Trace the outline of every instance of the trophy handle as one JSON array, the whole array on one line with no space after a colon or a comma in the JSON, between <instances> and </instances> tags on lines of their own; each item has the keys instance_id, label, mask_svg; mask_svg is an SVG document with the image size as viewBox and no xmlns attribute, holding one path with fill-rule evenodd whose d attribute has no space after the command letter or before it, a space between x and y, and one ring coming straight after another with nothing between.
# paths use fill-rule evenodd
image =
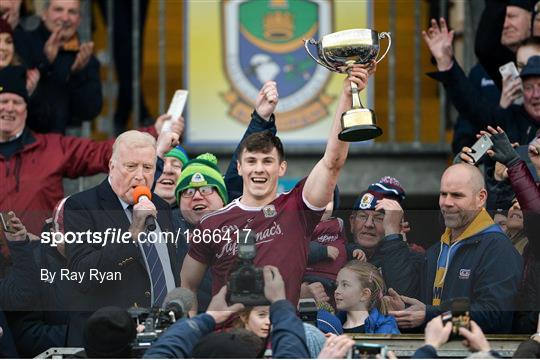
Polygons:
<instances>
[{"instance_id":1,"label":"trophy handle","mask_svg":"<svg viewBox=\"0 0 540 360\"><path fill-rule=\"evenodd\" d=\"M308 39L310 40L304 39L304 46L306 50L309 55L315 62L331 71L336 71L336 70L330 67L313 56L310 51L308 47L308 43L315 45L318 45L318 42L313 39Z\"/></svg>"},{"instance_id":2,"label":"trophy handle","mask_svg":"<svg viewBox=\"0 0 540 360\"><path fill-rule=\"evenodd\" d=\"M386 37L387 39L388 37L388 45L386 50L382 56L377 60L376 59L376 63L380 62L387 54L391 46L391 39L390 32L381 32L379 35L379 40L380 40Z\"/></svg>"}]
</instances>

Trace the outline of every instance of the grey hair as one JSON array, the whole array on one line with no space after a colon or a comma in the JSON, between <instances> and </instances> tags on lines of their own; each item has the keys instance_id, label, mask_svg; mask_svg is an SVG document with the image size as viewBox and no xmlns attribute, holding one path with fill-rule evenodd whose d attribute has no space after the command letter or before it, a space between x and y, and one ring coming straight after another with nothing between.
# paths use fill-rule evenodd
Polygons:
<instances>
[{"instance_id":1,"label":"grey hair","mask_svg":"<svg viewBox=\"0 0 540 360\"><path fill-rule=\"evenodd\" d=\"M112 153L111 160L116 161L118 154L118 150L122 144L123 145L130 149L145 147L151 147L156 151L156 140L148 133L141 132L137 130L129 130L119 135L113 145L112 149Z\"/></svg>"}]
</instances>

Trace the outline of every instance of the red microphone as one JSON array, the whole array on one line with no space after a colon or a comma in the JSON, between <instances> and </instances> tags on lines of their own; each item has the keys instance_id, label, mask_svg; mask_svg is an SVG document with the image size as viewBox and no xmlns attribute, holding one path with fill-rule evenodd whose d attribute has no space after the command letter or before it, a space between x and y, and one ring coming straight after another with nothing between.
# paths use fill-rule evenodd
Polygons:
<instances>
[{"instance_id":1,"label":"red microphone","mask_svg":"<svg viewBox=\"0 0 540 360\"><path fill-rule=\"evenodd\" d=\"M146 199L151 202L152 195L150 189L146 186L137 186L133 191L133 199L135 204L139 203L141 199ZM154 231L156 228L155 218L152 216L148 216L145 220L145 225L146 229L150 231Z\"/></svg>"}]
</instances>

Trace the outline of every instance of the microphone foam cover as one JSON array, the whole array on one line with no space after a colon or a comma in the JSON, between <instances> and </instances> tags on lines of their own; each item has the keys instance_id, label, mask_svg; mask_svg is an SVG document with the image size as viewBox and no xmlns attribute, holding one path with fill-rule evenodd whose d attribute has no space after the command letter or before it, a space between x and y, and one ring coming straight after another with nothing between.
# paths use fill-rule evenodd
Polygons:
<instances>
[{"instance_id":1,"label":"microphone foam cover","mask_svg":"<svg viewBox=\"0 0 540 360\"><path fill-rule=\"evenodd\" d=\"M150 201L152 197L152 195L150 189L146 186L137 186L133 191L133 196L134 202L136 205L139 201L139 198L142 196L146 196Z\"/></svg>"}]
</instances>

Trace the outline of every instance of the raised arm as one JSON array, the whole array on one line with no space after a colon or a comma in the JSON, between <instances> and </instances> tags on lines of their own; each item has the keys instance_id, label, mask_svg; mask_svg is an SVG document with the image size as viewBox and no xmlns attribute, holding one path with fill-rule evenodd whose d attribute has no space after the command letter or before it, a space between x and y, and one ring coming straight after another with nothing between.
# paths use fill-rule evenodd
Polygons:
<instances>
[{"instance_id":1,"label":"raised arm","mask_svg":"<svg viewBox=\"0 0 540 360\"><path fill-rule=\"evenodd\" d=\"M489 101L481 95L479 91L466 76L459 64L455 61L452 42L454 34L453 31L449 31L445 21L442 17L438 23L435 19L431 19L431 25L427 30L422 32L423 37L425 42L436 61L438 72L427 73L429 76L442 83L453 104L459 112L462 115L478 126L483 127L489 125L502 124L507 111L502 109L496 104Z\"/></svg>"},{"instance_id":2,"label":"raised arm","mask_svg":"<svg viewBox=\"0 0 540 360\"><path fill-rule=\"evenodd\" d=\"M269 130L275 135L277 132L275 121L275 117L273 113L279 100L276 81L267 81L260 90L256 100L256 107L251 116L251 120L231 159L225 175L225 181L228 192L229 202L241 196L243 191L243 181L242 177L238 175L237 164L238 154L241 143L245 138L254 133Z\"/></svg>"},{"instance_id":3,"label":"raised arm","mask_svg":"<svg viewBox=\"0 0 540 360\"><path fill-rule=\"evenodd\" d=\"M341 130L341 117L342 113L350 109L352 105L351 88L350 81L356 82L360 91L366 87L368 79L368 70L361 65L354 65L351 69L350 74L344 82L343 88L332 125L323 158L317 163L311 172L306 181L303 192L304 199L311 205L320 208L324 207L333 199L333 192L337 182L339 174L345 163L349 147L349 143L338 140L338 135Z\"/></svg>"}]
</instances>

